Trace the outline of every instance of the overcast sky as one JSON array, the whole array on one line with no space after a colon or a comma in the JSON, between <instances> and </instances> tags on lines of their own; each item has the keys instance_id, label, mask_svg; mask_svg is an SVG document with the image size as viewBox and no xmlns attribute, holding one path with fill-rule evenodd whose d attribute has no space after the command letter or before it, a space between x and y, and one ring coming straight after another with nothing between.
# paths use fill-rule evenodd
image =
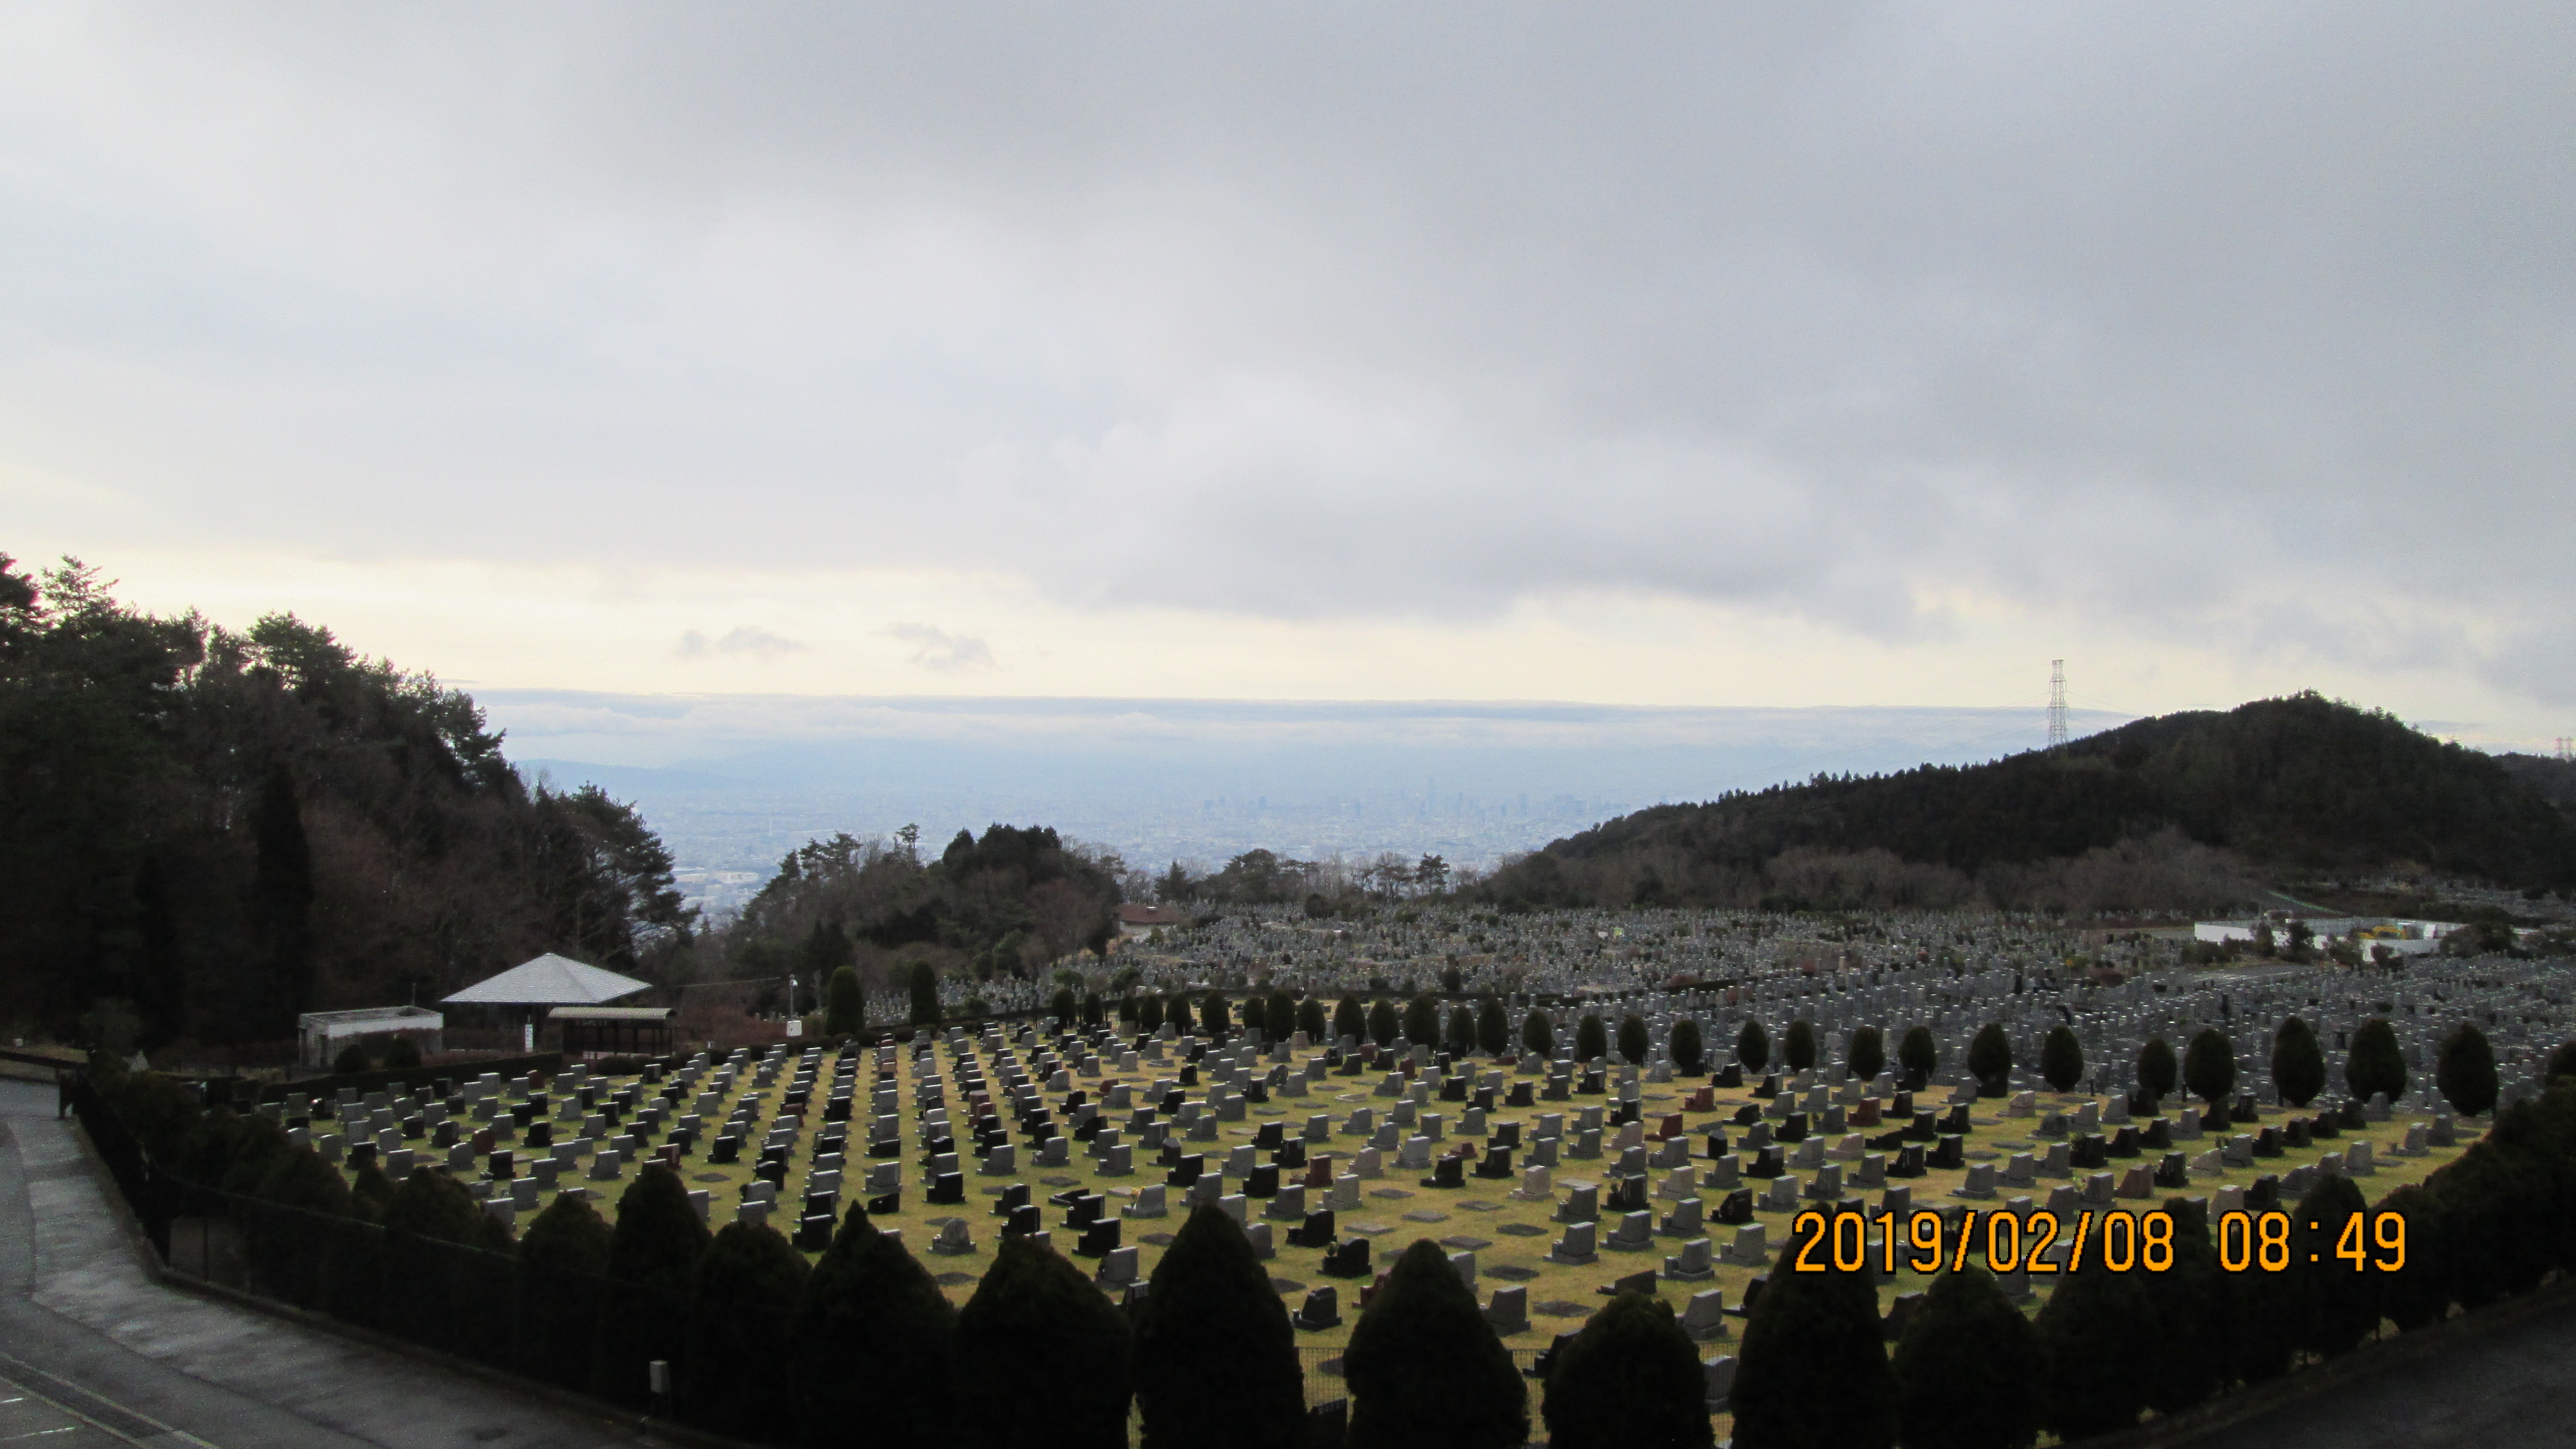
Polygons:
<instances>
[{"instance_id":1,"label":"overcast sky","mask_svg":"<svg viewBox=\"0 0 2576 1449\"><path fill-rule=\"evenodd\" d=\"M2313 687L2505 742L2576 732L2576 6L2540 5L1470 6L242 5L0 7L0 550L88 557L142 601L239 622L287 606L404 665L487 686L683 692L1516 699L1707 705L2036 703L2062 655L2081 703L2135 714Z\"/></svg>"}]
</instances>

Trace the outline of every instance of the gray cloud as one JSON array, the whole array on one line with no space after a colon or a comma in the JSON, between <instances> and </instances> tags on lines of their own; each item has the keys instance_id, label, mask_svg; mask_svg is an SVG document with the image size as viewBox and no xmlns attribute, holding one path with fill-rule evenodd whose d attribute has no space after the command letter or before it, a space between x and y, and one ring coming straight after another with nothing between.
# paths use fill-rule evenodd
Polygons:
<instances>
[{"instance_id":1,"label":"gray cloud","mask_svg":"<svg viewBox=\"0 0 2576 1449\"><path fill-rule=\"evenodd\" d=\"M908 662L938 673L959 673L992 668L996 662L987 642L977 637L950 634L934 626L914 623L898 623L885 630L890 637L918 646Z\"/></svg>"},{"instance_id":2,"label":"gray cloud","mask_svg":"<svg viewBox=\"0 0 2576 1449\"><path fill-rule=\"evenodd\" d=\"M700 658L734 655L768 657L805 650L807 645L754 626L738 626L720 637L712 638L696 630L683 631L676 653L682 658Z\"/></svg>"},{"instance_id":3,"label":"gray cloud","mask_svg":"<svg viewBox=\"0 0 2576 1449\"><path fill-rule=\"evenodd\" d=\"M1945 630L1955 593L2226 648L2400 670L2448 661L2533 697L2576 701L2562 623L2576 594L2576 171L2576 10L2543 4L2368 10L2310 4L1566 10L1449 7L707 11L646 5L424 12L214 6L21 10L0 18L0 255L0 424L25 468L108 481L174 537L229 531L349 554L420 549L823 567L855 563L1001 570L1074 604L1168 606L1255 616L1489 618L1533 596L1612 590L1750 605L1889 640ZM349 477L452 505L394 522L345 507Z\"/></svg>"}]
</instances>

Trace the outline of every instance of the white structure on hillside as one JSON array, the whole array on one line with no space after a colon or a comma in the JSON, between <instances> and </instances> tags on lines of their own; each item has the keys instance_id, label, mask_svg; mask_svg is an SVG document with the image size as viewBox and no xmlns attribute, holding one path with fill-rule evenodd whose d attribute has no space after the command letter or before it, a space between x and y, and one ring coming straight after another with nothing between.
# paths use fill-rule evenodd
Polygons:
<instances>
[{"instance_id":1,"label":"white structure on hillside","mask_svg":"<svg viewBox=\"0 0 2576 1449\"><path fill-rule=\"evenodd\" d=\"M426 1055L443 1050L444 1017L439 1013L415 1006L398 1006L300 1014L298 1021L299 1062L306 1067L327 1067L343 1044L371 1037L410 1036Z\"/></svg>"}]
</instances>

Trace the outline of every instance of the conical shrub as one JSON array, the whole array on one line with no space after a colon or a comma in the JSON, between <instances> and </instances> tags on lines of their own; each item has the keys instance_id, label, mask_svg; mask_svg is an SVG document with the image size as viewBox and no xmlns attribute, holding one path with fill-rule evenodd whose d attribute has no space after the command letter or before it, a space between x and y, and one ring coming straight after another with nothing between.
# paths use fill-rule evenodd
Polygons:
<instances>
[{"instance_id":1,"label":"conical shrub","mask_svg":"<svg viewBox=\"0 0 2576 1449\"><path fill-rule=\"evenodd\" d=\"M954 1441L953 1391L956 1314L930 1275L899 1241L877 1230L863 1212L853 1208L807 1279L790 1325L799 1440L810 1449L839 1449L856 1441L892 1449L943 1449Z\"/></svg>"},{"instance_id":2,"label":"conical shrub","mask_svg":"<svg viewBox=\"0 0 2576 1449\"><path fill-rule=\"evenodd\" d=\"M1125 1317L1081 1272L1052 1249L1024 1236L1002 1237L995 1260L958 1316L956 1331L958 1390L962 1438L968 1449L1019 1449L1040 1443L1055 1449L1125 1449L1131 1391L1129 1330Z\"/></svg>"},{"instance_id":3,"label":"conical shrub","mask_svg":"<svg viewBox=\"0 0 2576 1449\"><path fill-rule=\"evenodd\" d=\"M1417 1239L1390 1269L1385 1283L1354 1326L1343 1366L1352 1399L1347 1449L1406 1449L1430 1443L1462 1449L1515 1449L1527 1439L1526 1390L1505 1349L1439 1244Z\"/></svg>"},{"instance_id":4,"label":"conical shrub","mask_svg":"<svg viewBox=\"0 0 2576 1449\"><path fill-rule=\"evenodd\" d=\"M1211 1203L1194 1209L1152 1273L1136 1334L1135 1384L1147 1449L1283 1449L1297 1440L1303 1413L1302 1371L1288 1314L1240 1225Z\"/></svg>"},{"instance_id":5,"label":"conical shrub","mask_svg":"<svg viewBox=\"0 0 2576 1449\"><path fill-rule=\"evenodd\" d=\"M1701 1449L1715 1441L1706 1401L1706 1378L1697 1349L1661 1299L1633 1293L1614 1296L1557 1352L1548 1374L1543 1409L1551 1449Z\"/></svg>"}]
</instances>

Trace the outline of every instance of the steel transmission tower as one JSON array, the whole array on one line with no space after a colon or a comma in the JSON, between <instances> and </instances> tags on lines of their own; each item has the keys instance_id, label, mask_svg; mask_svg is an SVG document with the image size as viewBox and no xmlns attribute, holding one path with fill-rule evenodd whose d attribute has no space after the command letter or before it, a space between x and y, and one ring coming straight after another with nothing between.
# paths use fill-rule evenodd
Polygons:
<instances>
[{"instance_id":1,"label":"steel transmission tower","mask_svg":"<svg viewBox=\"0 0 2576 1449\"><path fill-rule=\"evenodd\" d=\"M2064 660L2052 660L2052 669L2048 723L2048 747L2054 749L2067 743L2069 738L2068 713Z\"/></svg>"},{"instance_id":2,"label":"steel transmission tower","mask_svg":"<svg viewBox=\"0 0 2576 1449\"><path fill-rule=\"evenodd\" d=\"M2556 741L2556 758L2563 762L2576 758L2576 737L2558 737Z\"/></svg>"}]
</instances>

